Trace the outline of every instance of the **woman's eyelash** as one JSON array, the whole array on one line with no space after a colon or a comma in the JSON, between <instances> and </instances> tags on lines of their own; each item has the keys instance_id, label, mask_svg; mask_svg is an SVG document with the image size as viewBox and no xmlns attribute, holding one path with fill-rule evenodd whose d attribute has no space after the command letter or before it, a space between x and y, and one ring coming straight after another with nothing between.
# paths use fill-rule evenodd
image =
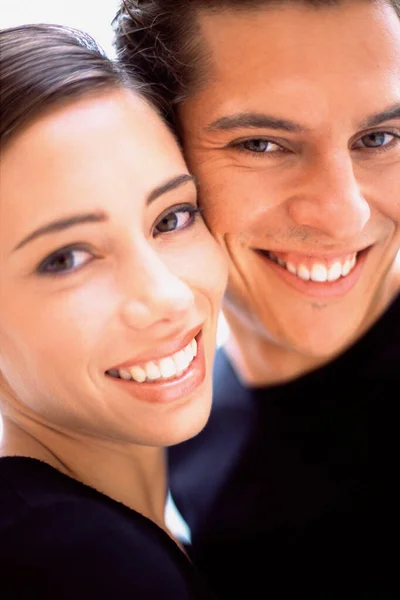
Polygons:
<instances>
[{"instance_id":1,"label":"woman's eyelash","mask_svg":"<svg viewBox=\"0 0 400 600\"><path fill-rule=\"evenodd\" d=\"M154 226L154 237L165 234L170 234L177 231L183 230L194 224L202 211L202 208L191 205L182 205L170 208L159 218ZM178 219L175 215L181 215L188 212L189 217L187 222L180 226L178 226ZM172 216L172 220L168 218Z\"/></svg>"},{"instance_id":2,"label":"woman's eyelash","mask_svg":"<svg viewBox=\"0 0 400 600\"><path fill-rule=\"evenodd\" d=\"M74 244L59 249L52 253L40 262L36 269L37 273L42 276L55 277L63 276L78 271L95 258L93 251L87 245L81 244ZM155 237L159 235L170 233L188 228L195 222L202 212L202 208L191 205L181 205L168 210L159 218L154 227L154 230L160 228L164 230L155 233ZM188 221L179 227L179 217L176 216L184 213L188 213ZM172 215L173 219L169 219Z\"/></svg>"},{"instance_id":3,"label":"woman's eyelash","mask_svg":"<svg viewBox=\"0 0 400 600\"><path fill-rule=\"evenodd\" d=\"M40 275L49 276L61 276L78 270L93 259L93 254L87 246L83 245L72 245L61 248L52 253L39 264L36 270ZM85 255L88 257L85 261Z\"/></svg>"}]
</instances>

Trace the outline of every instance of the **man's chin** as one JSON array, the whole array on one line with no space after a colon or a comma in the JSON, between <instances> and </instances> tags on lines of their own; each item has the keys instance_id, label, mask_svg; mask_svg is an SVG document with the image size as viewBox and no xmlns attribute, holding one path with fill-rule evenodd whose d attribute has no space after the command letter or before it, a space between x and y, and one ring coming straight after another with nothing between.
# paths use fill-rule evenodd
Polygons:
<instances>
[{"instance_id":1,"label":"man's chin","mask_svg":"<svg viewBox=\"0 0 400 600\"><path fill-rule=\"evenodd\" d=\"M258 298L252 302L247 297L247 307L242 294L241 303L238 294L228 293L224 302L224 315L241 354L251 356L253 361L263 360L268 364L278 364L280 371L286 363L293 365L297 363L301 372L301 364L319 365L330 361L354 343L371 323L371 312L366 305L362 310L360 297L354 298L350 301L342 303L337 302L331 303L316 301L306 303L293 301L288 295L279 297L275 295L274 301L265 306L261 306Z\"/></svg>"},{"instance_id":2,"label":"man's chin","mask_svg":"<svg viewBox=\"0 0 400 600\"><path fill-rule=\"evenodd\" d=\"M295 327L288 326L288 321L282 324L280 334L271 339L268 330L266 330L266 339L292 354L296 354L301 358L308 359L316 364L328 362L352 345L359 336L360 328L356 322L339 324L338 320L324 322L319 318L317 323L303 322L299 318Z\"/></svg>"}]
</instances>

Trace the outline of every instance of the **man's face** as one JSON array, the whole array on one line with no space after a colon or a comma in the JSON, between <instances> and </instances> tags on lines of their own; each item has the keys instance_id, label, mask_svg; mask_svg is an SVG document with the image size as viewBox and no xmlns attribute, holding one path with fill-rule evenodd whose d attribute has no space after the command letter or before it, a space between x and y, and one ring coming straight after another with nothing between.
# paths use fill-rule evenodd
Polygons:
<instances>
[{"instance_id":1,"label":"man's face","mask_svg":"<svg viewBox=\"0 0 400 600\"><path fill-rule=\"evenodd\" d=\"M291 4L272 9L199 15L199 23L206 49L210 54L208 82L181 106L180 115L188 163L199 179L206 219L213 234L226 249L231 259L230 279L225 306L262 337L302 353L318 357L330 356L355 339L394 292L396 284L396 256L400 246L400 19L389 5L370 2L345 2L340 5L318 9Z\"/></svg>"}]
</instances>

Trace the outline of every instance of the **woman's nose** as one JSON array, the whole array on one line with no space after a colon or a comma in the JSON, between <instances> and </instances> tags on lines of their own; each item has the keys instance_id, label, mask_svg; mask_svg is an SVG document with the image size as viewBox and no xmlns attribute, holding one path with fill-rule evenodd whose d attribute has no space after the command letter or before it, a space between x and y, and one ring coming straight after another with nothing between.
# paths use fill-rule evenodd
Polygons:
<instances>
[{"instance_id":1,"label":"woman's nose","mask_svg":"<svg viewBox=\"0 0 400 600\"><path fill-rule=\"evenodd\" d=\"M361 232L370 218L370 207L363 195L360 185L355 176L350 155L346 154L345 156L330 156L327 160L314 164L311 169L306 170L303 181L289 203L290 216L297 225L311 227L322 232L334 240L345 241L356 238Z\"/></svg>"},{"instance_id":2,"label":"woman's nose","mask_svg":"<svg viewBox=\"0 0 400 600\"><path fill-rule=\"evenodd\" d=\"M190 286L177 274L172 271L153 250L142 255L141 260L135 262L135 267L131 268L126 277L125 289L127 290L121 308L122 320L130 327L142 330L157 325L161 326L175 324L186 319L194 304L194 295Z\"/></svg>"}]
</instances>

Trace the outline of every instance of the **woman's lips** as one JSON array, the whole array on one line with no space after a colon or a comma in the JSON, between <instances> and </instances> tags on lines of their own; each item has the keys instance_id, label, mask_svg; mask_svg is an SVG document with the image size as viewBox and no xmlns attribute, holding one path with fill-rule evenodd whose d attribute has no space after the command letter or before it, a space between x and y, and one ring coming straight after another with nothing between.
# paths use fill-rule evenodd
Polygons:
<instances>
[{"instance_id":1,"label":"woman's lips","mask_svg":"<svg viewBox=\"0 0 400 600\"><path fill-rule=\"evenodd\" d=\"M317 298L326 299L343 296L349 292L357 282L371 246L359 252L328 259L320 259L313 257L297 258L295 264L289 253L272 252L263 250L256 250L256 252L281 279L298 291L306 295ZM286 257L287 261L280 257Z\"/></svg>"},{"instance_id":2,"label":"woman's lips","mask_svg":"<svg viewBox=\"0 0 400 600\"><path fill-rule=\"evenodd\" d=\"M202 328L202 323L184 333L181 330L171 331L168 342L164 342L156 348L149 349L145 353L130 359L113 367L110 371L130 368L137 365L142 366L147 362L156 361L174 354L185 348L192 340L198 336Z\"/></svg>"},{"instance_id":3,"label":"woman's lips","mask_svg":"<svg viewBox=\"0 0 400 600\"><path fill-rule=\"evenodd\" d=\"M128 381L133 380L139 383L152 382L162 379L168 379L175 378L183 373L189 366L197 354L197 343L196 338L193 338L183 347L169 356L164 356L159 359L154 359L143 363L126 365L118 368L114 368L107 371L108 375Z\"/></svg>"},{"instance_id":4,"label":"woman's lips","mask_svg":"<svg viewBox=\"0 0 400 600\"><path fill-rule=\"evenodd\" d=\"M131 394L136 399L154 403L165 403L175 401L183 398L193 392L204 382L206 375L206 363L202 331L196 336L197 354L182 372L169 378L162 378L155 380L147 380L140 382L131 379L129 380L116 377L107 373L108 378L113 382Z\"/></svg>"}]
</instances>

